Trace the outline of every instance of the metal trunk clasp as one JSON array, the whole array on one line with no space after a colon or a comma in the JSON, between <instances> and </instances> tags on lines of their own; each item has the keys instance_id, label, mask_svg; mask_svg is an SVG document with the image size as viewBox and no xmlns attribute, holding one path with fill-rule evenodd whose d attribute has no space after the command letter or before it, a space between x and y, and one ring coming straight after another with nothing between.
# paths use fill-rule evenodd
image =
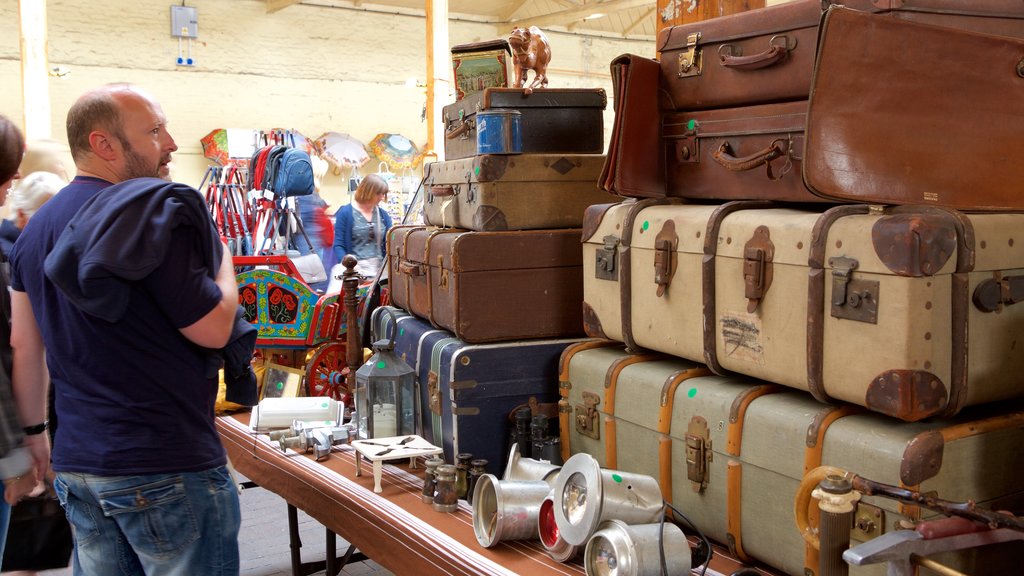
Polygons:
<instances>
[{"instance_id":1,"label":"metal trunk clasp","mask_svg":"<svg viewBox=\"0 0 1024 576\"><path fill-rule=\"evenodd\" d=\"M678 77L680 78L697 76L701 75L702 55L702 50L696 46L701 36L701 32L696 32L687 35L686 45L685 48L678 58Z\"/></svg>"},{"instance_id":2,"label":"metal trunk clasp","mask_svg":"<svg viewBox=\"0 0 1024 576\"><path fill-rule=\"evenodd\" d=\"M617 280L617 272L616 265L619 240L616 236L608 235L603 238L603 247L597 249L595 257L595 277L599 279L612 280Z\"/></svg>"},{"instance_id":3,"label":"metal trunk clasp","mask_svg":"<svg viewBox=\"0 0 1024 576\"><path fill-rule=\"evenodd\" d=\"M708 485L709 468L708 463L712 461L713 455L711 448L710 432L706 420L700 416L694 416L689 422L685 439L685 453L687 469L687 477L691 482L691 486L694 492L702 492Z\"/></svg>"},{"instance_id":4,"label":"metal trunk clasp","mask_svg":"<svg viewBox=\"0 0 1024 576\"><path fill-rule=\"evenodd\" d=\"M583 403L576 406L575 411L575 426L578 433L596 440L600 440L599 413L597 407L601 400L599 395L589 392L583 392L582 397Z\"/></svg>"},{"instance_id":5,"label":"metal trunk clasp","mask_svg":"<svg viewBox=\"0 0 1024 576\"><path fill-rule=\"evenodd\" d=\"M853 320L873 324L877 324L878 301L880 285L878 281L856 280L852 278L853 271L858 267L859 263L856 259L845 257L833 257L828 260L833 275L831 309L831 317Z\"/></svg>"}]
</instances>

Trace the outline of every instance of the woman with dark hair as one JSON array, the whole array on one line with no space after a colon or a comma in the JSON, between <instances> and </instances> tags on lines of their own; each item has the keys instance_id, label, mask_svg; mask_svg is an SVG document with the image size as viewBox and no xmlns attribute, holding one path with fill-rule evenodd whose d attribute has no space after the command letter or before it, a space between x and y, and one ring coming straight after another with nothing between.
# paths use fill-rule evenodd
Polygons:
<instances>
[{"instance_id":1,"label":"woman with dark hair","mask_svg":"<svg viewBox=\"0 0 1024 576\"><path fill-rule=\"evenodd\" d=\"M389 189L386 180L375 174L368 174L360 183L355 192L353 202L340 208L335 215L334 244L334 254L337 262L341 262L345 255L352 254L360 261L356 269L362 276L375 276L381 267L385 253L385 240L388 229L393 225L389 213L378 205L386 198Z\"/></svg>"},{"instance_id":2,"label":"woman with dark hair","mask_svg":"<svg viewBox=\"0 0 1024 576\"><path fill-rule=\"evenodd\" d=\"M19 419L11 384L12 350L10 344L10 300L6 266L0 266L0 476L3 480L2 492L4 497L0 504L0 554L5 542L10 516L10 506L35 489L42 480L48 461L48 437L36 426L24 429ZM18 171L24 152L24 139L18 127L6 117L0 115L0 205L5 201L12 182L20 177ZM4 263L7 257L0 255Z\"/></svg>"}]
</instances>

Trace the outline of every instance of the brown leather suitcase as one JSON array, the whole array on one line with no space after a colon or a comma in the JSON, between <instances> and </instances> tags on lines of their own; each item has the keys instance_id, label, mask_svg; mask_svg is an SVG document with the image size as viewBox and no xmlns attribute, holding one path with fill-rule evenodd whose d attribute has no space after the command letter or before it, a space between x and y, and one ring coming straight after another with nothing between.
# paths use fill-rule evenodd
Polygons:
<instances>
[{"instance_id":1,"label":"brown leather suitcase","mask_svg":"<svg viewBox=\"0 0 1024 576\"><path fill-rule=\"evenodd\" d=\"M697 199L734 200L766 199L797 202L829 202L809 192L804 184L801 174L801 158L803 154L807 100L751 106L664 114L662 131L667 165L667 196Z\"/></svg>"},{"instance_id":2,"label":"brown leather suitcase","mask_svg":"<svg viewBox=\"0 0 1024 576\"><path fill-rule=\"evenodd\" d=\"M470 343L477 343L523 339L575 337L583 334L582 311L582 258L580 229L482 232L414 225L393 227L388 231L389 276L390 292L393 303Z\"/></svg>"},{"instance_id":3,"label":"brown leather suitcase","mask_svg":"<svg viewBox=\"0 0 1024 576\"><path fill-rule=\"evenodd\" d=\"M615 117L605 161L599 182L600 188L614 194L631 197L660 197L665 195L665 160L661 144L661 119L658 104L658 92L660 69L657 60L631 54L624 54L614 59L611 64Z\"/></svg>"},{"instance_id":4,"label":"brown leather suitcase","mask_svg":"<svg viewBox=\"0 0 1024 576\"><path fill-rule=\"evenodd\" d=\"M892 204L929 204L971 211L1024 211L1024 40L962 31L886 18L836 6L828 11L823 26L809 107L803 167L805 183L816 195L846 201ZM1013 21L1024 31L1024 20ZM1024 12L1024 1L1016 4Z\"/></svg>"},{"instance_id":5,"label":"brown leather suitcase","mask_svg":"<svg viewBox=\"0 0 1024 576\"><path fill-rule=\"evenodd\" d=\"M468 96L442 109L446 132L445 143L445 158L450 161L477 155L476 113L483 111L513 110L520 112L522 153L567 154L602 154L604 146L603 114L608 102L604 89L534 89L530 95L517 88L487 88L482 91Z\"/></svg>"},{"instance_id":6,"label":"brown leather suitcase","mask_svg":"<svg viewBox=\"0 0 1024 576\"><path fill-rule=\"evenodd\" d=\"M789 2L662 30L657 39L667 109L689 110L751 105L763 103L805 99L809 96L823 0L796 0ZM1018 0L846 0L841 3L853 9L882 13L894 18L998 35L1024 37L1024 4ZM942 69L943 53L937 53L931 66Z\"/></svg>"}]
</instances>

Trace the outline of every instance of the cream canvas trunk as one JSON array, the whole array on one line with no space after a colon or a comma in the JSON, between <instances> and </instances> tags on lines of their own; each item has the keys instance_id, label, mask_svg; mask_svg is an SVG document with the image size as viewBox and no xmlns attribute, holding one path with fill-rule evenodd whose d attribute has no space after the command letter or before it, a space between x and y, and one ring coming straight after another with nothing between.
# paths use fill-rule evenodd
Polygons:
<instances>
[{"instance_id":1,"label":"cream canvas trunk","mask_svg":"<svg viewBox=\"0 0 1024 576\"><path fill-rule=\"evenodd\" d=\"M606 157L600 154L519 154L515 155L480 155L462 159L428 164L425 178L424 219L427 224L444 227L457 227L475 231L494 231L580 227L586 208L592 204L611 201L615 197L597 187L597 182Z\"/></svg>"},{"instance_id":2,"label":"cream canvas trunk","mask_svg":"<svg viewBox=\"0 0 1024 576\"><path fill-rule=\"evenodd\" d=\"M706 363L716 373L736 372L809 392L820 401L843 400L908 421L953 415L965 407L1024 395L1019 376L1024 370L1024 356L1015 351L1024 334L1024 309L1014 303L1023 297L1024 247L1016 237L1024 228L1024 214L969 214L926 207L839 206L823 212L774 207L766 202L734 202L713 206L646 200L590 209L584 225L584 317L589 335L623 341L632 349L651 349Z\"/></svg>"},{"instance_id":3,"label":"cream canvas trunk","mask_svg":"<svg viewBox=\"0 0 1024 576\"><path fill-rule=\"evenodd\" d=\"M820 466L833 466L871 480L925 492L956 502L974 500L980 508L1018 510L1024 505L1024 478L1018 473L1015 454L1024 438L1024 413L1020 404L968 409L953 419L909 423L853 407L821 404L806 393L742 376L717 376L697 363L657 353L629 354L620 343L606 341L577 343L563 352L560 363L560 431L564 456L584 452L593 455L604 468L647 474L658 480L664 497L688 516L708 537L728 545L740 558L757 560L796 576L817 575L817 553L804 542L796 523L794 505L803 477ZM865 496L857 509L851 545L942 515L888 498ZM1024 548L1017 543L931 557L970 574L1013 574ZM885 575L885 566L850 567L851 575Z\"/></svg>"}]
</instances>

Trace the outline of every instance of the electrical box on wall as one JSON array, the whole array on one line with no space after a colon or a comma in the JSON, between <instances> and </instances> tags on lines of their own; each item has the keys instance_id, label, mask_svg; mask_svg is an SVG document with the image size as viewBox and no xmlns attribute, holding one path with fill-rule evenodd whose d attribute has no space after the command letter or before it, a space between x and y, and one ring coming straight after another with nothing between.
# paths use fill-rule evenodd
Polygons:
<instances>
[{"instance_id":1,"label":"electrical box on wall","mask_svg":"<svg viewBox=\"0 0 1024 576\"><path fill-rule=\"evenodd\" d=\"M193 7L172 5L170 8L171 22L171 33L172 37L185 38L197 38L198 34L197 30L198 26L197 9Z\"/></svg>"}]
</instances>

